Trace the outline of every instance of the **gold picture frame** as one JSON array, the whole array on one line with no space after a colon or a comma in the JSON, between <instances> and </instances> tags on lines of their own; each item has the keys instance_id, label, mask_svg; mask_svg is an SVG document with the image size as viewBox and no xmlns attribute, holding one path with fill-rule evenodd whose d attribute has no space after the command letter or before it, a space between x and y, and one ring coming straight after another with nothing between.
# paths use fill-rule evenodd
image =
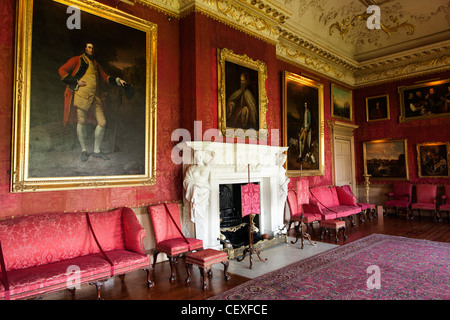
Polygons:
<instances>
[{"instance_id":1,"label":"gold picture frame","mask_svg":"<svg viewBox=\"0 0 450 320\"><path fill-rule=\"evenodd\" d=\"M218 122L219 132L225 137L236 138L252 138L263 140L267 138L267 124L266 117L268 102L266 91L267 68L264 62L252 59L246 55L235 54L232 50L224 48L217 48L217 55L218 83ZM245 90L240 84L245 81ZM243 105L238 105L243 101Z\"/></svg>"},{"instance_id":2,"label":"gold picture frame","mask_svg":"<svg viewBox=\"0 0 450 320\"><path fill-rule=\"evenodd\" d=\"M325 174L324 130L324 95L323 84L317 81L285 70L283 74L282 99L282 128L283 146L290 148L287 150L286 171L286 175L290 177L313 176L320 176Z\"/></svg>"},{"instance_id":3,"label":"gold picture frame","mask_svg":"<svg viewBox=\"0 0 450 320\"><path fill-rule=\"evenodd\" d=\"M380 95L366 98L366 122L373 122L385 120L390 120L389 98L389 94L383 94L385 95Z\"/></svg>"},{"instance_id":4,"label":"gold picture frame","mask_svg":"<svg viewBox=\"0 0 450 320\"><path fill-rule=\"evenodd\" d=\"M18 0L16 32L12 148L10 192L24 192L152 185L156 183L156 150L157 28L155 24L91 0ZM82 64L98 79L103 79L106 90L94 96L96 115L95 124L89 124L90 116L79 113L73 124L65 112L81 109L71 104L74 100L66 98L75 96L82 85L77 70L82 70ZM87 43L94 43L95 53L94 60L81 56L87 53ZM62 71L69 61L77 61L78 66L73 73ZM78 19L79 28L69 25ZM95 143L103 148L96 152ZM88 150L83 152L82 140ZM120 79L127 81L127 85L121 84ZM74 80L70 85L63 80ZM94 109L94 102L88 109ZM103 119L98 115L103 112Z\"/></svg>"},{"instance_id":5,"label":"gold picture frame","mask_svg":"<svg viewBox=\"0 0 450 320\"><path fill-rule=\"evenodd\" d=\"M407 139L384 139L380 140L363 141L363 150L364 172L365 175L371 175L371 180L409 180L409 173L408 154Z\"/></svg>"},{"instance_id":6,"label":"gold picture frame","mask_svg":"<svg viewBox=\"0 0 450 320\"><path fill-rule=\"evenodd\" d=\"M450 170L449 166L450 156L450 142L428 142L426 143L421 143L416 146L417 151L418 173L418 178L450 178Z\"/></svg>"},{"instance_id":7,"label":"gold picture frame","mask_svg":"<svg viewBox=\"0 0 450 320\"><path fill-rule=\"evenodd\" d=\"M399 98L400 102L400 111L399 122L402 123L411 121L424 119L446 117L450 116L450 79L444 79L442 80L431 80L424 82L417 83L413 85L403 86L398 87Z\"/></svg>"},{"instance_id":8,"label":"gold picture frame","mask_svg":"<svg viewBox=\"0 0 450 320\"><path fill-rule=\"evenodd\" d=\"M331 87L331 114L333 118L349 121L353 121L353 105L352 90L336 84L332 82Z\"/></svg>"}]
</instances>

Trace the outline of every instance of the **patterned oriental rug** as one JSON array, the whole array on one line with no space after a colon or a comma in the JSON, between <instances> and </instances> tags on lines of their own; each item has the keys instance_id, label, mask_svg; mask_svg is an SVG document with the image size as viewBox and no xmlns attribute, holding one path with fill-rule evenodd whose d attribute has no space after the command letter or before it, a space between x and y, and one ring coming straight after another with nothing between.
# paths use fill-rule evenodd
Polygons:
<instances>
[{"instance_id":1,"label":"patterned oriental rug","mask_svg":"<svg viewBox=\"0 0 450 320\"><path fill-rule=\"evenodd\" d=\"M373 300L446 300L450 299L450 243L445 243L378 234L374 234L294 263L286 267L271 272L242 284L229 290L214 296L210 300Z\"/></svg>"}]
</instances>

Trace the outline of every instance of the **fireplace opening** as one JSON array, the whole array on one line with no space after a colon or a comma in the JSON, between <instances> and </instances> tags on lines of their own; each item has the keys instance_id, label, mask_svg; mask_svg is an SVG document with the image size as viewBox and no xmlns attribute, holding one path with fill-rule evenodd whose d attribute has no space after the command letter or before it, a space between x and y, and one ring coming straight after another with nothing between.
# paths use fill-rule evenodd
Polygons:
<instances>
[{"instance_id":1,"label":"fireplace opening","mask_svg":"<svg viewBox=\"0 0 450 320\"><path fill-rule=\"evenodd\" d=\"M219 185L220 225L220 232L225 238L225 240L221 239L221 243L224 244L230 243L233 248L239 248L249 244L249 230L248 230L250 215L242 217L241 186L246 184L243 183L239 184L223 184ZM253 220L256 230L253 234L255 244L261 239L261 235L259 231L259 215L255 215Z\"/></svg>"}]
</instances>

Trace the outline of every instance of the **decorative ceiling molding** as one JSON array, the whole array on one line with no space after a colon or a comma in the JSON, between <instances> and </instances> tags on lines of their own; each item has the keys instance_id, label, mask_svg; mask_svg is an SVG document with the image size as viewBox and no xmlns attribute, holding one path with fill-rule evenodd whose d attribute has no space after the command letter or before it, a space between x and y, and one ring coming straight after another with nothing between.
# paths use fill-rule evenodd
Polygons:
<instances>
[{"instance_id":1,"label":"decorative ceiling molding","mask_svg":"<svg viewBox=\"0 0 450 320\"><path fill-rule=\"evenodd\" d=\"M278 58L297 65L317 74L318 73L327 77L346 84L353 85L354 80L353 71L335 62L315 53L308 49L294 44L291 42L284 40L280 40L276 47Z\"/></svg>"},{"instance_id":2,"label":"decorative ceiling molding","mask_svg":"<svg viewBox=\"0 0 450 320\"><path fill-rule=\"evenodd\" d=\"M366 86L400 79L414 76L418 76L448 70L450 70L450 41L445 41L436 44L422 47L414 50L410 50L394 55L390 55L383 58L375 59L361 63L354 75L355 86Z\"/></svg>"},{"instance_id":3,"label":"decorative ceiling molding","mask_svg":"<svg viewBox=\"0 0 450 320\"><path fill-rule=\"evenodd\" d=\"M292 63L331 79L353 87L366 86L402 78L421 75L449 69L450 47L450 41L443 41L393 54L386 54L381 57L358 62L355 58L350 58L338 47L322 42L313 34L301 28L296 21L292 20L295 13L292 9L298 0L133 0L134 2L151 7L173 17L181 18L193 12L198 12L257 38L276 46L276 53L278 58ZM304 12L312 8L321 12L328 0L316 1L302 2L300 6ZM392 4L395 0L359 0L362 3L382 5L388 3ZM441 7L436 13L448 14L448 7ZM348 0L346 10L350 10ZM430 17L421 17L424 21ZM415 16L415 21L421 20ZM316 26L322 28L322 24Z\"/></svg>"}]
</instances>

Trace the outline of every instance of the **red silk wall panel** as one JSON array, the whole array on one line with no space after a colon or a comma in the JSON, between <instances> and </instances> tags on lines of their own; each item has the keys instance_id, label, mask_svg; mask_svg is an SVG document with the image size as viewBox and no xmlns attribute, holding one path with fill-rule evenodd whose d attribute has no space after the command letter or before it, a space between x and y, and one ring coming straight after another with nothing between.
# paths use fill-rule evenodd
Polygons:
<instances>
[{"instance_id":1,"label":"red silk wall panel","mask_svg":"<svg viewBox=\"0 0 450 320\"><path fill-rule=\"evenodd\" d=\"M404 123L399 122L400 113L398 87L414 85L417 82L425 81L429 79L447 79L450 75L450 71L402 80L359 89L354 91L354 103L356 111L355 116L356 122L360 127L356 130L355 141L356 162L357 174L357 183L363 183L364 166L363 159L362 142L377 139L407 139L409 173L410 181L414 183L448 184L450 179L430 178L418 178L417 151L415 145L426 142L450 142L450 117L446 117L411 121ZM390 119L381 121L371 122L366 122L366 97L371 97L385 94L389 94ZM374 181L370 183L385 183L389 184L393 181Z\"/></svg>"},{"instance_id":2,"label":"red silk wall panel","mask_svg":"<svg viewBox=\"0 0 450 320\"><path fill-rule=\"evenodd\" d=\"M119 188L110 188L13 194L9 192L11 145L11 129L13 102L14 38L16 0L1 0L0 5L0 55L1 61L0 70L0 119L0 202L2 207L0 217L6 217L43 212L93 210L101 210L121 206L128 206L133 207L150 205L162 201L180 201L182 197L181 182L181 167L171 162L171 151L176 143L171 141L171 135L174 130L180 127L180 62L179 23L177 19L169 20L166 15L138 4L131 6L115 1L100 1L103 3L136 16L150 21L158 25L157 68L157 180L156 185L150 186Z\"/></svg>"},{"instance_id":3,"label":"red silk wall panel","mask_svg":"<svg viewBox=\"0 0 450 320\"><path fill-rule=\"evenodd\" d=\"M303 69L283 61L279 60L277 63L278 73L277 77L279 85L277 89L280 94L280 114L281 116L282 102L282 98L281 94L282 90L282 71L289 71L301 75L305 77L312 76L324 85L324 132L325 174L322 176L316 176L306 177L309 181L310 187L333 185L332 153L331 136L330 128L328 124L331 119L331 81L325 78L319 76L308 70ZM289 185L288 184L289 189L295 189L297 182L300 178L295 177L291 177ZM282 129L280 119L280 131ZM280 139L282 136L281 131L280 132Z\"/></svg>"}]
</instances>

